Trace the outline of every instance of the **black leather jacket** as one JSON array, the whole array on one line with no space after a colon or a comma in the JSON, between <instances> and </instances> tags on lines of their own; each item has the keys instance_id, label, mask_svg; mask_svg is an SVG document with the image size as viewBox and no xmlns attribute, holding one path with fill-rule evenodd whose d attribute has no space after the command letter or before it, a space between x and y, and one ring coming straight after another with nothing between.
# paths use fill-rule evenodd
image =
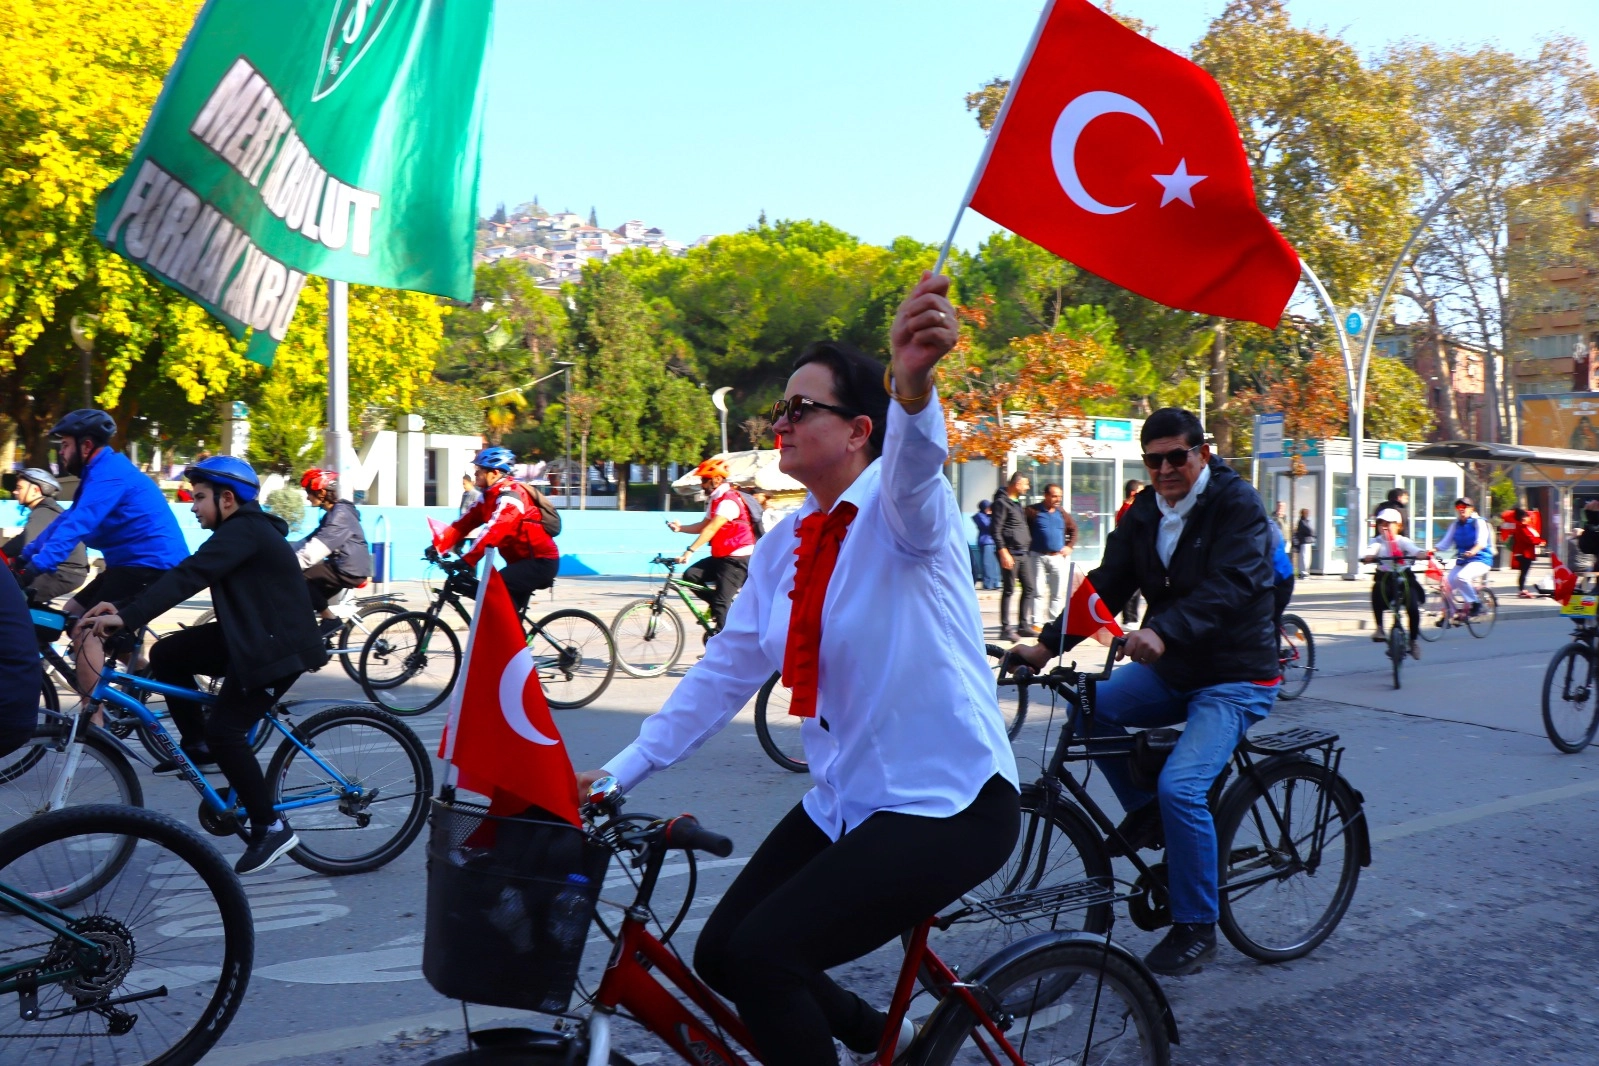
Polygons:
<instances>
[{"instance_id":1,"label":"black leather jacket","mask_svg":"<svg viewBox=\"0 0 1599 1066\"><path fill-rule=\"evenodd\" d=\"M1142 625L1160 635L1166 651L1153 667L1166 682L1183 691L1225 682L1273 680L1280 674L1274 626L1274 574L1270 558L1270 520L1255 489L1218 459L1212 457L1207 487L1187 516L1169 568L1161 563L1155 543L1161 517L1152 485L1139 494L1119 525L1109 534L1102 563L1087 576L1112 616L1120 612L1136 591L1148 602ZM1039 642L1051 647L1071 648L1081 638L1059 636L1063 620L1059 617L1045 626Z\"/></svg>"},{"instance_id":2,"label":"black leather jacket","mask_svg":"<svg viewBox=\"0 0 1599 1066\"><path fill-rule=\"evenodd\" d=\"M1032 534L1025 512L1025 507L1019 499L1012 499L1002 488L993 496L992 507L993 533L997 548L1005 548L1014 554L1032 550Z\"/></svg>"}]
</instances>

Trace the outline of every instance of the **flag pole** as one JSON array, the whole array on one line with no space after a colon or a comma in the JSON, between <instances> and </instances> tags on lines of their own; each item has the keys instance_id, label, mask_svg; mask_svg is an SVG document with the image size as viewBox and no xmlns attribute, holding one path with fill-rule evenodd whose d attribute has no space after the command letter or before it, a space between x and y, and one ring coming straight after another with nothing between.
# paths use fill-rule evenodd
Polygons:
<instances>
[{"instance_id":1,"label":"flag pole","mask_svg":"<svg viewBox=\"0 0 1599 1066\"><path fill-rule=\"evenodd\" d=\"M984 146L957 211L946 239L941 248L933 269L934 275L942 273L960 223L980 181L1009 108L1055 4L1055 0L1047 0L1038 20L995 120L987 134Z\"/></svg>"},{"instance_id":2,"label":"flag pole","mask_svg":"<svg viewBox=\"0 0 1599 1066\"><path fill-rule=\"evenodd\" d=\"M484 577L479 579L473 614L469 624L469 631L460 668L451 694L443 744L440 756L445 762L445 787L453 790L458 781L453 764L453 755L458 737L458 729L469 666L480 619L482 615L483 600L488 583L487 576L496 562L497 550L491 546L484 552L482 573Z\"/></svg>"}]
</instances>

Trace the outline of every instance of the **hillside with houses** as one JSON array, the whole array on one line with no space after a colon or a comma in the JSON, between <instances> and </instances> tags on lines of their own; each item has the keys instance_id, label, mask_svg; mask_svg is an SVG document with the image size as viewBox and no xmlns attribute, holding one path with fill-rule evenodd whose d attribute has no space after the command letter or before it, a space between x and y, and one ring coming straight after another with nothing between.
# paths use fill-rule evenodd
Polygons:
<instances>
[{"instance_id":1,"label":"hillside with houses","mask_svg":"<svg viewBox=\"0 0 1599 1066\"><path fill-rule=\"evenodd\" d=\"M624 250L642 248L681 254L691 245L667 238L665 231L634 218L610 229L599 226L593 208L587 218L570 211L548 212L535 199L508 212L502 203L491 216L478 220L476 258L479 263L491 263L507 259L523 262L544 289L556 290L562 283L580 277L584 264L592 260L604 261ZM702 237L694 245L710 239Z\"/></svg>"}]
</instances>

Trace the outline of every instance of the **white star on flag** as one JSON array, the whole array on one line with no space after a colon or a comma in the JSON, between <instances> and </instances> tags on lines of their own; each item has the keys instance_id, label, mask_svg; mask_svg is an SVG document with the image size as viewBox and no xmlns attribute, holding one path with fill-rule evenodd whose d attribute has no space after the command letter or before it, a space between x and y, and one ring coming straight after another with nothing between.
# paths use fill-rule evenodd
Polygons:
<instances>
[{"instance_id":1,"label":"white star on flag","mask_svg":"<svg viewBox=\"0 0 1599 1066\"><path fill-rule=\"evenodd\" d=\"M1151 176L1157 181L1162 184L1164 191L1160 206L1164 207L1173 200L1180 200L1191 207L1195 206L1191 193L1193 186L1206 179L1206 175L1190 175L1187 170L1185 158L1180 161L1173 174L1163 175L1156 174Z\"/></svg>"}]
</instances>

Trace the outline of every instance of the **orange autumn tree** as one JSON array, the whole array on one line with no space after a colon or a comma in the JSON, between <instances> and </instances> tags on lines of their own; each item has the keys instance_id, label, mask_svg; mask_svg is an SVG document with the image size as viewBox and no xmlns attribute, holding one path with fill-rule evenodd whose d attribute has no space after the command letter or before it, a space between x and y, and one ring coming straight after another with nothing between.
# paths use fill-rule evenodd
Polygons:
<instances>
[{"instance_id":1,"label":"orange autumn tree","mask_svg":"<svg viewBox=\"0 0 1599 1066\"><path fill-rule=\"evenodd\" d=\"M1088 381L1104 352L1098 340L1044 332L1015 339L998 351L985 353L975 342L975 335L986 325L993 301L985 296L977 304L958 308L962 324L960 340L939 369L940 392L945 408L951 454L959 460L982 459L1003 466L1010 452L1047 437L1066 420L1083 416L1085 403L1114 397L1114 386L1106 382L1092 383Z\"/></svg>"},{"instance_id":2,"label":"orange autumn tree","mask_svg":"<svg viewBox=\"0 0 1599 1066\"><path fill-rule=\"evenodd\" d=\"M1257 413L1282 412L1284 416L1284 437L1297 441L1328 438L1347 432L1347 390L1343 365L1340 359L1320 351L1301 364L1285 363L1260 388L1241 391L1234 398L1239 406ZM1296 479L1308 472L1301 457L1296 452L1290 459L1289 477Z\"/></svg>"}]
</instances>

